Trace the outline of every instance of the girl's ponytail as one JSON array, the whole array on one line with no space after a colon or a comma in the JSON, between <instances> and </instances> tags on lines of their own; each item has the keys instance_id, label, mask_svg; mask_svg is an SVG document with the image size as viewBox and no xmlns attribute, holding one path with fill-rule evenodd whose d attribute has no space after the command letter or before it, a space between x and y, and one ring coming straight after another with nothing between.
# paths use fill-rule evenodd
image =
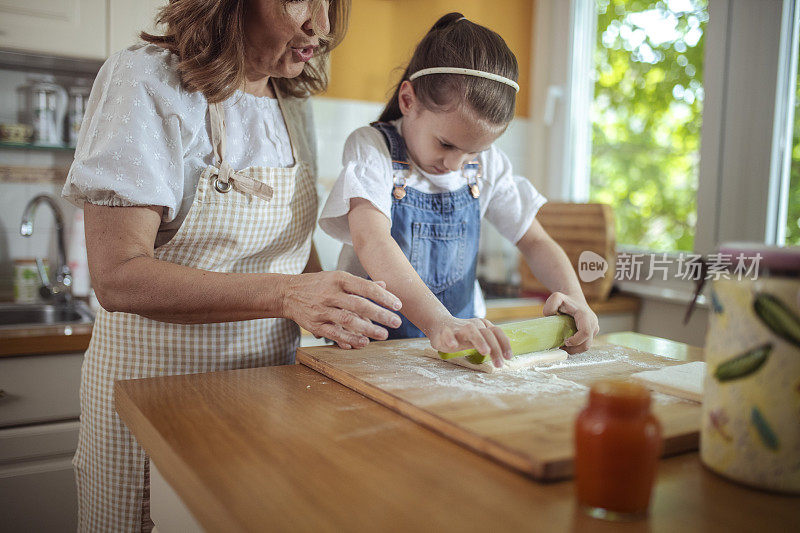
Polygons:
<instances>
[{"instance_id":1,"label":"girl's ponytail","mask_svg":"<svg viewBox=\"0 0 800 533\"><path fill-rule=\"evenodd\" d=\"M402 115L399 105L399 88L403 81L408 79L413 72L409 72L411 63L409 63L395 89L393 95L387 104L379 117L378 121L385 122L392 121L401 117ZM444 29L452 25L464 18L463 14L456 12L452 12L440 17L427 33L426 37L435 31Z\"/></svg>"},{"instance_id":2,"label":"girl's ponytail","mask_svg":"<svg viewBox=\"0 0 800 533\"><path fill-rule=\"evenodd\" d=\"M461 20L466 18L460 13L456 12L451 12L441 17L437 21L431 28L428 33L438 30L444 29Z\"/></svg>"},{"instance_id":3,"label":"girl's ponytail","mask_svg":"<svg viewBox=\"0 0 800 533\"><path fill-rule=\"evenodd\" d=\"M499 35L485 27L465 19L461 13L453 12L440 17L421 40L395 89L392 96L379 117L379 121L394 121L402 116L399 104L399 86L414 73L423 69L437 67L456 67L483 71L499 75L515 81L519 78L516 58ZM425 107L432 110L451 108L465 102L482 119L496 125L506 125L514 116L516 91L509 86L484 78L451 74L433 74L415 79L412 83L416 94Z\"/></svg>"}]
</instances>

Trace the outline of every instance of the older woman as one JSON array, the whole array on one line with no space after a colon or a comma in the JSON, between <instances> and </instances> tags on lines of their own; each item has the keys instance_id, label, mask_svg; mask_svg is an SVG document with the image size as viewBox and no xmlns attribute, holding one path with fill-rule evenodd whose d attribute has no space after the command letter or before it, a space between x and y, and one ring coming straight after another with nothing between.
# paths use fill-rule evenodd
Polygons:
<instances>
[{"instance_id":1,"label":"older woman","mask_svg":"<svg viewBox=\"0 0 800 533\"><path fill-rule=\"evenodd\" d=\"M341 40L346 26L350 0L219 0L172 0L159 17L167 29L165 36L142 34L150 44L134 46L109 57L96 79L74 161L63 195L84 208L89 262L96 293L101 304L82 372L80 441L74 461L79 493L79 529L95 531L135 531L149 529L147 457L113 410L113 381L121 379L292 363L299 338L299 325L348 349L388 336L386 330L373 322L395 327L401 319L383 307L398 310L401 303L380 284L338 272L304 273L314 262L311 241L317 211L313 136L306 97L326 88L325 64L329 50Z\"/></svg>"}]
</instances>

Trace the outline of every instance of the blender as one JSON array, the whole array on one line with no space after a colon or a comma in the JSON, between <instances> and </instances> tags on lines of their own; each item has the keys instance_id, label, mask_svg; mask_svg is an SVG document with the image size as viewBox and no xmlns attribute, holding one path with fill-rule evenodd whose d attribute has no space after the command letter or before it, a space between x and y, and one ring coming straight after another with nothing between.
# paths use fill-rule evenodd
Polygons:
<instances>
[{"instance_id":1,"label":"blender","mask_svg":"<svg viewBox=\"0 0 800 533\"><path fill-rule=\"evenodd\" d=\"M27 101L24 107L26 111L27 119L33 128L33 144L43 146L63 146L63 126L67 108L67 93L61 86L55 83L53 75L41 75L30 79L30 85L25 87L24 95Z\"/></svg>"}]
</instances>

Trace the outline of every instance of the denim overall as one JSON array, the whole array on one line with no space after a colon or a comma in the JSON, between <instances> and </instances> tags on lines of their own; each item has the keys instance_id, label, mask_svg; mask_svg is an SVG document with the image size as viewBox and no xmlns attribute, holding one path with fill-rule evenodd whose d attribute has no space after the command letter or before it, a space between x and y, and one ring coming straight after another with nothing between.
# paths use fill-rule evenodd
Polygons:
<instances>
[{"instance_id":1,"label":"denim overall","mask_svg":"<svg viewBox=\"0 0 800 533\"><path fill-rule=\"evenodd\" d=\"M476 182L479 169L478 162L465 164L461 171L470 182L456 191L430 194L405 186L405 181L410 169L404 140L395 127L389 123L377 122L370 124L384 134L392 159L393 177L395 188L402 187L406 195L399 199L393 195L391 214L391 235L397 243L423 281L454 317L474 318L474 286L480 231L480 201L471 193L470 184L477 190ZM401 313L402 323L399 328L388 328L389 339L424 337L423 333Z\"/></svg>"}]
</instances>

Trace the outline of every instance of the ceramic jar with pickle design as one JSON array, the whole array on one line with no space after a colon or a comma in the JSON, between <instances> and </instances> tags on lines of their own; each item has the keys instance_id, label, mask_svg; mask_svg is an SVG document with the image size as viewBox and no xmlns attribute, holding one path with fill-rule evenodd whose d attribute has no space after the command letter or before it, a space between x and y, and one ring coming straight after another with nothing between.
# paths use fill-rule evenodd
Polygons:
<instances>
[{"instance_id":1,"label":"ceramic jar with pickle design","mask_svg":"<svg viewBox=\"0 0 800 533\"><path fill-rule=\"evenodd\" d=\"M754 279L720 279L713 282L711 293L712 307L705 349L707 367L701 430L701 459L706 466L724 476L754 487L790 493L800 493L800 308L800 278L764 278Z\"/></svg>"}]
</instances>

